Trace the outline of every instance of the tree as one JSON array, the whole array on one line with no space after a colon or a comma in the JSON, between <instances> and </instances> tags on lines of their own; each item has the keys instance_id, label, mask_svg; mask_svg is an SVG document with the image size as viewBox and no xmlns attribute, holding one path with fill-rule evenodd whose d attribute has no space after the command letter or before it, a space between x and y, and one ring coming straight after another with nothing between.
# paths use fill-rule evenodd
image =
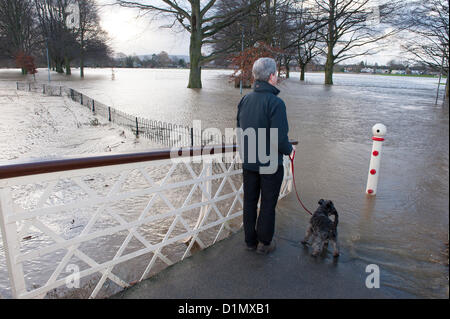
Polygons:
<instances>
[{"instance_id":1,"label":"tree","mask_svg":"<svg viewBox=\"0 0 450 319\"><path fill-rule=\"evenodd\" d=\"M273 47L263 42L258 42L255 46L238 53L237 55L233 57L231 65L235 70L231 77L235 83L235 87L239 87L240 80L242 79L243 87L250 87L253 81L253 77L252 72L254 62L258 59L264 57L268 57L276 59L282 54L282 50Z\"/></svg>"},{"instance_id":2,"label":"tree","mask_svg":"<svg viewBox=\"0 0 450 319\"><path fill-rule=\"evenodd\" d=\"M310 35L303 38L304 40L298 43L296 47L297 49L296 59L300 70L300 81L305 81L305 74L307 65L315 58L321 54L322 54L322 50L319 46L318 39L314 35Z\"/></svg>"},{"instance_id":3,"label":"tree","mask_svg":"<svg viewBox=\"0 0 450 319\"><path fill-rule=\"evenodd\" d=\"M449 94L449 83L448 79L449 57L449 5L448 0L427 0L423 1L410 3L403 15L405 19L403 23L414 36L409 36L403 46L403 50L411 55L414 62L422 64L437 71L442 70L447 77L446 86L446 97L448 100Z\"/></svg>"},{"instance_id":4,"label":"tree","mask_svg":"<svg viewBox=\"0 0 450 319\"><path fill-rule=\"evenodd\" d=\"M324 26L327 24L327 20L320 16L320 11L318 7L306 0L294 1L294 10L293 14L295 19L295 27L291 32L295 41L291 44L296 51L294 56L300 69L300 81L305 81L305 73L307 65L317 57L323 53L323 45L320 41Z\"/></svg>"},{"instance_id":5,"label":"tree","mask_svg":"<svg viewBox=\"0 0 450 319\"><path fill-rule=\"evenodd\" d=\"M178 66L181 68L186 68L186 63L184 59L179 59L178 62Z\"/></svg>"},{"instance_id":6,"label":"tree","mask_svg":"<svg viewBox=\"0 0 450 319\"><path fill-rule=\"evenodd\" d=\"M253 7L248 14L234 23L224 28L215 34L210 41L210 45L214 51L222 52L223 54L221 58L227 58L235 55L243 49L253 47L259 40L264 42L268 39L265 30L266 26L263 22L265 12L264 5ZM229 15L238 7L244 7L249 4L247 0L219 0L216 5L217 14L224 15Z\"/></svg>"},{"instance_id":7,"label":"tree","mask_svg":"<svg viewBox=\"0 0 450 319\"><path fill-rule=\"evenodd\" d=\"M172 65L172 61L169 56L167 52L163 51L157 55L157 62L159 67L168 67L171 63Z\"/></svg>"},{"instance_id":8,"label":"tree","mask_svg":"<svg viewBox=\"0 0 450 319\"><path fill-rule=\"evenodd\" d=\"M94 0L79 0L75 3L79 5L79 26L77 30L77 40L80 46L79 54L80 64L80 76L84 78L84 63L86 54L92 55L96 55L100 58L108 57L110 50L106 43L107 39L106 33L101 29L99 16L97 7Z\"/></svg>"},{"instance_id":9,"label":"tree","mask_svg":"<svg viewBox=\"0 0 450 319\"><path fill-rule=\"evenodd\" d=\"M33 0L35 5L36 13L40 31L42 44L48 47L51 62L54 66L57 72L63 73L63 66L67 75L71 75L71 62L79 59L80 65L80 76L84 77L84 66L86 58L108 61L109 59L110 49L107 44L107 38L106 33L101 29L97 7L94 0ZM74 18L77 21L71 25L68 23L70 18Z\"/></svg>"},{"instance_id":10,"label":"tree","mask_svg":"<svg viewBox=\"0 0 450 319\"><path fill-rule=\"evenodd\" d=\"M0 55L12 59L16 59L20 56L30 56L39 44L39 37L36 28L36 23L33 3L31 1L23 0L0 0ZM22 67L22 73L27 73L27 68Z\"/></svg>"},{"instance_id":11,"label":"tree","mask_svg":"<svg viewBox=\"0 0 450 319\"><path fill-rule=\"evenodd\" d=\"M295 33L296 28L295 21L295 15L293 18L291 11L291 0L286 0L282 1L278 0L279 1L273 1L272 8L267 15L268 19L267 19L269 27L268 30L268 34L270 34L270 40L273 46L279 48L282 53L277 56L278 68L278 75L279 77L284 70L288 79L290 75L290 64L295 56L295 47L291 45L296 42Z\"/></svg>"},{"instance_id":12,"label":"tree","mask_svg":"<svg viewBox=\"0 0 450 319\"><path fill-rule=\"evenodd\" d=\"M31 74L34 76L37 72L37 69L33 57L25 54L23 53L19 53L16 57L16 62L17 66L21 67L21 68L26 70L26 73Z\"/></svg>"},{"instance_id":13,"label":"tree","mask_svg":"<svg viewBox=\"0 0 450 319\"><path fill-rule=\"evenodd\" d=\"M89 61L98 65L111 65L112 60L111 59L112 51L107 42L107 37L106 33L102 30L97 33L95 37L89 38L85 41L83 53L83 57L82 57L84 61ZM82 64L80 60L80 67ZM80 73L81 76L81 70Z\"/></svg>"},{"instance_id":14,"label":"tree","mask_svg":"<svg viewBox=\"0 0 450 319\"><path fill-rule=\"evenodd\" d=\"M76 33L67 27L66 22L68 14L67 10L68 6L75 3L75 0L34 0L39 25L43 41L48 47L49 53L52 61L55 65L57 73L63 73L63 65L65 68L67 76L71 74L70 63L76 56L77 49L79 46L76 40Z\"/></svg>"},{"instance_id":15,"label":"tree","mask_svg":"<svg viewBox=\"0 0 450 319\"><path fill-rule=\"evenodd\" d=\"M174 22L169 26L171 27L177 24L190 33L190 70L188 88L202 88L201 75L201 66L215 59L221 52L215 51L207 55L202 55L202 49L204 45L213 43L213 36L223 29L232 24L249 13L252 9L261 4L265 0L249 0L245 7L237 7L228 14L224 15L218 13L216 4L218 0L209 0L205 2L198 0L181 1L169 0L158 0L156 4L146 4L141 0L134 1L116 0L116 3L125 7L138 8L142 10L171 17Z\"/></svg>"},{"instance_id":16,"label":"tree","mask_svg":"<svg viewBox=\"0 0 450 319\"><path fill-rule=\"evenodd\" d=\"M322 14L327 21L327 27L322 35L322 39L326 44L325 84L333 84L333 70L335 65L349 59L357 57L376 53L380 45L375 44L399 31L395 29L388 30L389 17L396 9L398 5L397 1L392 1L379 6L371 7L371 0L314 0L316 4L321 10Z\"/></svg>"}]
</instances>

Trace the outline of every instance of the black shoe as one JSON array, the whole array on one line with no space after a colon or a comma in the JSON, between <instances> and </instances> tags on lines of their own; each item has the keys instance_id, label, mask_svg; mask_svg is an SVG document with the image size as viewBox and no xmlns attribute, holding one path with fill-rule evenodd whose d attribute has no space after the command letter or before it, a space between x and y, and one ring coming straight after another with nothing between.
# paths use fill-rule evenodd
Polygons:
<instances>
[{"instance_id":1,"label":"black shoe","mask_svg":"<svg viewBox=\"0 0 450 319\"><path fill-rule=\"evenodd\" d=\"M249 251L255 251L257 249L257 245L246 245L246 250Z\"/></svg>"},{"instance_id":2,"label":"black shoe","mask_svg":"<svg viewBox=\"0 0 450 319\"><path fill-rule=\"evenodd\" d=\"M257 251L256 251L258 254L265 255L270 253L274 251L276 247L275 241L273 239L269 245L265 245L261 243L258 244Z\"/></svg>"}]
</instances>

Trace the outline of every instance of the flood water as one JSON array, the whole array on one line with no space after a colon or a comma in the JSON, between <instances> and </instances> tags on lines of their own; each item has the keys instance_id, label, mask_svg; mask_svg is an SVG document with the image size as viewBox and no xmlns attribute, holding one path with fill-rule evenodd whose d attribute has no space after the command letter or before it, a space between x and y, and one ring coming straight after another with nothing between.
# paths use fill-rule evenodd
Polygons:
<instances>
[{"instance_id":1,"label":"flood water","mask_svg":"<svg viewBox=\"0 0 450 319\"><path fill-rule=\"evenodd\" d=\"M449 214L449 105L434 104L438 79L430 78L335 74L335 86L323 86L323 73L308 73L306 83L300 83L297 72L280 84L281 97L286 103L290 128L289 137L299 141L295 164L296 178L301 195L307 207L314 209L319 198L332 199L340 215L339 230L342 262L354 259L370 264L378 264L381 272L381 284L415 296L429 298L448 298L448 258L442 253L448 240ZM187 89L188 70L115 69L113 81L110 69L87 69L85 80L80 80L75 69L71 78L52 73L54 83L70 86L108 105L137 116L190 126L193 120L202 120L203 127L217 127L221 129L235 126L236 108L241 96L228 80L229 70L203 70L203 90ZM365 192L372 143L371 126L382 122L388 129L383 147L378 192L375 197L366 197ZM278 204L278 215L298 216L307 226L308 216L300 208L292 193ZM299 230L291 229L285 234L276 234L299 241L303 235ZM0 77L15 80L25 79L10 71L0 71ZM46 81L46 70L39 70L38 81Z\"/></svg>"}]
</instances>

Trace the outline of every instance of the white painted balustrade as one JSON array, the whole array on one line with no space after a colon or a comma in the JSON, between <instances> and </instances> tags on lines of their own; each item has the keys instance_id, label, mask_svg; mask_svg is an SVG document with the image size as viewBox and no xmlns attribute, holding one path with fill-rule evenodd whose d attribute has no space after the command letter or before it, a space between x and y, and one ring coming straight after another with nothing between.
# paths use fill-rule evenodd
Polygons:
<instances>
[{"instance_id":1,"label":"white painted balustrade","mask_svg":"<svg viewBox=\"0 0 450 319\"><path fill-rule=\"evenodd\" d=\"M105 297L148 277L166 267L191 255L195 249L202 249L213 244L239 229L242 225L242 183L238 152L231 152L232 163L224 164L214 155L181 158L174 161L170 159L155 160L60 171L7 178L0 177L0 221L3 244L11 287L11 293L14 298L39 298L55 296L59 293L77 297ZM291 190L292 177L289 158L285 158L285 176L280 195L284 198ZM73 295L74 291L85 292Z\"/></svg>"}]
</instances>

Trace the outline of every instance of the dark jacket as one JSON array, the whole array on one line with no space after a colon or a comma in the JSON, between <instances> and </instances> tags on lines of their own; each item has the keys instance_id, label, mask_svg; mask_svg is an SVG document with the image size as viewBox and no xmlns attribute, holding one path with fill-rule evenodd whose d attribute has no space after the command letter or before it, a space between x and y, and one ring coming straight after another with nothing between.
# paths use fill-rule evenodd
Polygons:
<instances>
[{"instance_id":1,"label":"dark jacket","mask_svg":"<svg viewBox=\"0 0 450 319\"><path fill-rule=\"evenodd\" d=\"M256 132L256 141L258 141L258 128L266 128L266 155L269 155L270 135L270 128L278 128L278 166L283 164L283 155L290 155L293 149L288 137L288 124L286 112L286 107L283 101L277 96L280 92L278 89L267 82L261 81L256 81L254 87L254 92L248 94L243 97L238 105L237 122L237 127L244 131L248 128L254 128ZM248 140L245 136L243 150L244 154L243 163L243 168L249 170L258 171L260 166L269 166L269 163L261 163L256 154L256 163L248 163ZM258 143L256 143L256 150L258 155Z\"/></svg>"}]
</instances>

